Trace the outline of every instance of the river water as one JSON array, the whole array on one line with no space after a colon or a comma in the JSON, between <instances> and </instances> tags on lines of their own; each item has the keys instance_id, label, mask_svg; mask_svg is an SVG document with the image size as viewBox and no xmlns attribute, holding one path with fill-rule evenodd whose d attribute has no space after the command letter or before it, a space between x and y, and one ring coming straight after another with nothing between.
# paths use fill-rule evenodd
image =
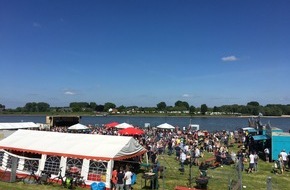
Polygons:
<instances>
[{"instance_id":1,"label":"river water","mask_svg":"<svg viewBox=\"0 0 290 190\"><path fill-rule=\"evenodd\" d=\"M112 122L117 122L121 123L125 122L137 126L144 127L145 123L150 123L150 126L156 126L163 123L168 123L174 126L184 127L190 124L199 124L201 130L215 131L216 130L229 130L231 131L237 128L243 127L247 127L249 118L239 117L177 117L148 117L126 116L108 116L104 117L88 116L82 116L80 123L86 125L100 125ZM25 122L46 123L46 116L5 116L1 115L0 118L0 122ZM266 117L260 119L263 124L270 123L272 127L276 127L281 129L287 133L290 129L290 118L264 118Z\"/></svg>"}]
</instances>

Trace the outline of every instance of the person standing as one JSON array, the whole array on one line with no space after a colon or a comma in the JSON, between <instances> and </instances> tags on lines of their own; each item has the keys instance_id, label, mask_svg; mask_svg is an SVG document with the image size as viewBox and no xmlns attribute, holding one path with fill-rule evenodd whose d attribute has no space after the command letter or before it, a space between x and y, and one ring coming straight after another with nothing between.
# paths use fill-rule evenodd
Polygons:
<instances>
[{"instance_id":1,"label":"person standing","mask_svg":"<svg viewBox=\"0 0 290 190\"><path fill-rule=\"evenodd\" d=\"M243 155L241 150L240 149L237 153L237 158L239 165L237 166L239 166L241 171L244 171L244 155Z\"/></svg>"},{"instance_id":2,"label":"person standing","mask_svg":"<svg viewBox=\"0 0 290 190\"><path fill-rule=\"evenodd\" d=\"M152 171L154 174L154 178L151 180L150 185L150 189L158 189L158 176L159 168L158 164L155 164L152 169Z\"/></svg>"},{"instance_id":3,"label":"person standing","mask_svg":"<svg viewBox=\"0 0 290 190\"><path fill-rule=\"evenodd\" d=\"M124 190L124 180L125 174L122 167L120 167L117 174L117 177L116 190Z\"/></svg>"},{"instance_id":4,"label":"person standing","mask_svg":"<svg viewBox=\"0 0 290 190\"><path fill-rule=\"evenodd\" d=\"M252 151L249 156L249 161L250 159L249 166L248 173L253 173L253 171L255 163L255 157Z\"/></svg>"},{"instance_id":5,"label":"person standing","mask_svg":"<svg viewBox=\"0 0 290 190\"><path fill-rule=\"evenodd\" d=\"M284 148L280 153L281 156L283 161L283 168L282 166L283 172L284 172L286 168L287 162L287 154Z\"/></svg>"},{"instance_id":6,"label":"person standing","mask_svg":"<svg viewBox=\"0 0 290 190\"><path fill-rule=\"evenodd\" d=\"M256 151L254 153L254 171L257 172L258 170L258 163L259 157Z\"/></svg>"},{"instance_id":7,"label":"person standing","mask_svg":"<svg viewBox=\"0 0 290 190\"><path fill-rule=\"evenodd\" d=\"M180 158L181 147L178 145L180 144L176 144L175 148L176 156L176 160L179 160Z\"/></svg>"},{"instance_id":8,"label":"person standing","mask_svg":"<svg viewBox=\"0 0 290 190\"><path fill-rule=\"evenodd\" d=\"M125 190L131 190L131 182L132 182L131 178L133 174L132 173L130 170L130 167L128 166L126 166L126 170L124 179L125 181Z\"/></svg>"},{"instance_id":9,"label":"person standing","mask_svg":"<svg viewBox=\"0 0 290 190\"><path fill-rule=\"evenodd\" d=\"M181 171L184 172L184 163L186 159L186 155L184 151L182 150L181 149L180 157L179 161L180 160Z\"/></svg>"},{"instance_id":10,"label":"person standing","mask_svg":"<svg viewBox=\"0 0 290 190\"><path fill-rule=\"evenodd\" d=\"M111 187L112 190L116 190L117 176L118 172L117 169L114 169L112 172L111 183L112 189Z\"/></svg>"},{"instance_id":11,"label":"person standing","mask_svg":"<svg viewBox=\"0 0 290 190\"><path fill-rule=\"evenodd\" d=\"M201 155L200 150L198 146L196 146L194 152L195 150L195 155L194 162L196 166L199 166L199 159Z\"/></svg>"},{"instance_id":12,"label":"person standing","mask_svg":"<svg viewBox=\"0 0 290 190\"><path fill-rule=\"evenodd\" d=\"M151 160L152 164L155 164L157 162L158 158L158 156L157 151L153 152L152 152L151 156Z\"/></svg>"},{"instance_id":13,"label":"person standing","mask_svg":"<svg viewBox=\"0 0 290 190\"><path fill-rule=\"evenodd\" d=\"M168 147L168 155L171 155L173 152L173 144L171 139L170 138L167 145Z\"/></svg>"},{"instance_id":14,"label":"person standing","mask_svg":"<svg viewBox=\"0 0 290 190\"><path fill-rule=\"evenodd\" d=\"M266 147L264 150L265 158L266 162L269 162L269 156L270 152L268 148Z\"/></svg>"},{"instance_id":15,"label":"person standing","mask_svg":"<svg viewBox=\"0 0 290 190\"><path fill-rule=\"evenodd\" d=\"M279 165L278 163L279 166L278 167L280 171L281 174L283 174L284 170L283 171L284 165L283 167L284 162L283 164L283 159L281 154L279 154L278 157L278 161Z\"/></svg>"}]
</instances>

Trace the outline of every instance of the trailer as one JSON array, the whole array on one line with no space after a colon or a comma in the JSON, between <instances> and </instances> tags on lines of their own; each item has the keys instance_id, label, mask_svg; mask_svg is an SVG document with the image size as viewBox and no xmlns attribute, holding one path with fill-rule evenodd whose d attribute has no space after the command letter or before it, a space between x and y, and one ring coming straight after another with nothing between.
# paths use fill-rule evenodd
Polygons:
<instances>
[{"instance_id":1,"label":"trailer","mask_svg":"<svg viewBox=\"0 0 290 190\"><path fill-rule=\"evenodd\" d=\"M277 160L279 155L282 150L285 150L286 152L290 152L290 133L286 132L272 132L271 140L271 144L272 150L270 151L272 158L272 160Z\"/></svg>"}]
</instances>

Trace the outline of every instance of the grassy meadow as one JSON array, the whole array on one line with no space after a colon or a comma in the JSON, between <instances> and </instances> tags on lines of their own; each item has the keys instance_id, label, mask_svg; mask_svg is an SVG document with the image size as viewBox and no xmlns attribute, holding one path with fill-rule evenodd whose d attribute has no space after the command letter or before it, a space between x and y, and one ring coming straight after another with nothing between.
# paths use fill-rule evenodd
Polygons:
<instances>
[{"instance_id":1,"label":"grassy meadow","mask_svg":"<svg viewBox=\"0 0 290 190\"><path fill-rule=\"evenodd\" d=\"M271 172L272 170L273 163L267 163L260 158L258 165L258 171L253 173L248 174L244 170L242 173L242 183L243 189L254 190L267 190L267 178L271 177L272 184L270 189L275 190L286 190L290 189L290 171L287 171L283 174L274 174ZM173 190L177 186L183 186L187 187L189 182L189 177L190 169L189 165L185 165L185 170L184 174L180 173L179 169L179 162L175 160L175 155L170 155L165 154L163 155L159 155L159 161L162 166L166 167L164 174L165 178L159 179L159 190ZM208 188L210 190L224 190L228 189L230 179L237 179L237 173L235 169L234 165L224 165L223 167L219 167L212 169L208 169L207 175L211 178L209 179ZM46 190L56 190L65 189L57 185L50 186L40 185L28 185L21 182L16 183L12 183L0 182L0 190L39 190L37 189ZM137 176L137 183L133 186L134 190L139 190L144 189L144 181L141 177L144 171L141 169ZM199 175L197 166L192 166L191 173L193 177ZM201 158L201 161L214 156L210 153L206 152L203 158ZM230 151L237 152L238 148L236 144L234 147L230 147ZM194 178L192 182L192 187L196 186ZM245 168L249 167L246 163ZM76 188L80 190L84 188ZM147 181L147 186L149 183Z\"/></svg>"}]
</instances>

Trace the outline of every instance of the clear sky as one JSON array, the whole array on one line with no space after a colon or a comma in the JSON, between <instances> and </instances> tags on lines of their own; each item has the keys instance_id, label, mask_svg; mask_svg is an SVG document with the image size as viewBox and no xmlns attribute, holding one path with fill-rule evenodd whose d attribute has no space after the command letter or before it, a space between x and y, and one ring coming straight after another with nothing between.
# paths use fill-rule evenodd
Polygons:
<instances>
[{"instance_id":1,"label":"clear sky","mask_svg":"<svg viewBox=\"0 0 290 190\"><path fill-rule=\"evenodd\" d=\"M290 1L286 0L140 0L33 0L0 0L0 103L9 108L23 107L28 102L46 102L53 106L69 106L69 102L95 102L100 105L110 101L118 106L155 106L162 100L169 106L180 100L198 107L204 103L211 107L234 104L246 105L249 101L258 101L261 105L272 104L290 104Z\"/></svg>"}]
</instances>

